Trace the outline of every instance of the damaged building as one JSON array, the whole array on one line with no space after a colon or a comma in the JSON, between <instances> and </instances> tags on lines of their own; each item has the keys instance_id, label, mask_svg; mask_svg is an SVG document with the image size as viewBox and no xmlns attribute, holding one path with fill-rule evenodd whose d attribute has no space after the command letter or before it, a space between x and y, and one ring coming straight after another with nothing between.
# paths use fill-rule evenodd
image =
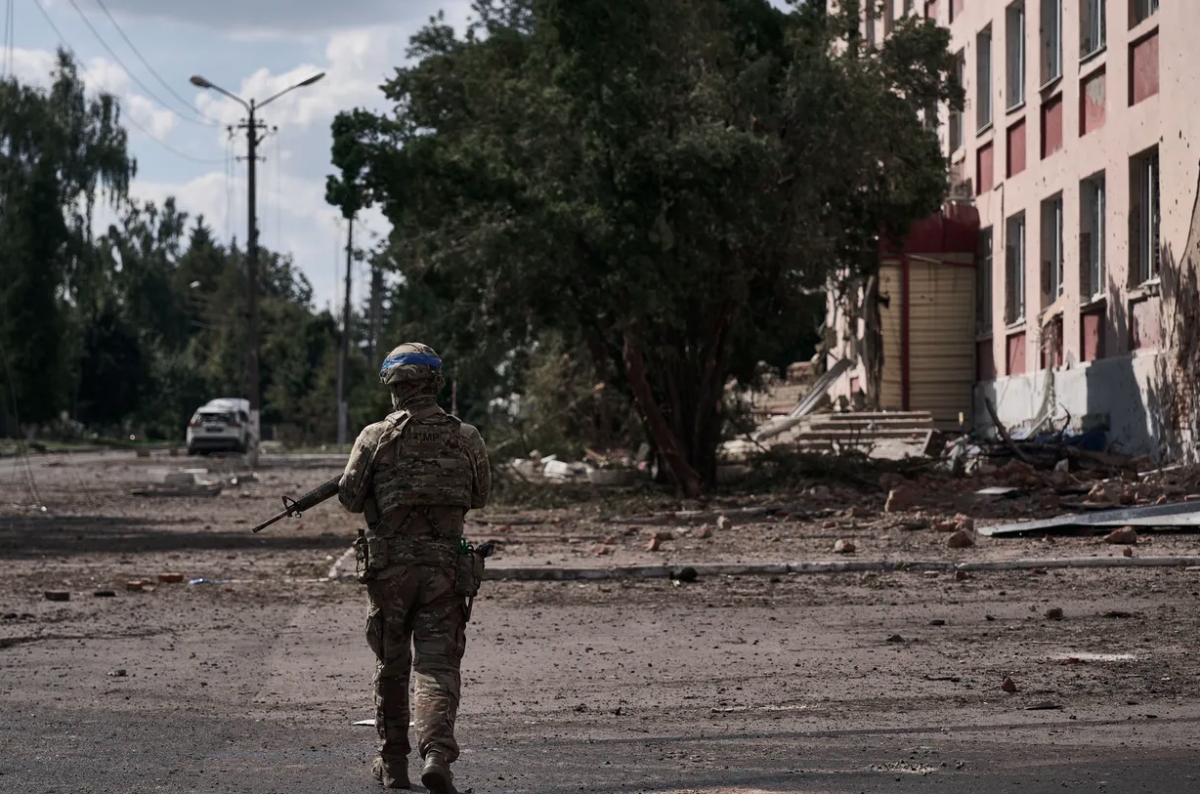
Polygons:
<instances>
[{"instance_id":1,"label":"damaged building","mask_svg":"<svg viewBox=\"0 0 1200 794\"><path fill-rule=\"evenodd\" d=\"M881 43L902 15L919 14L949 28L966 99L962 112L940 109L938 134L951 165L947 202L936 215L915 224L906 240L881 242L878 273L847 296L829 296L829 363L848 357L852 364L830 392L881 410L927 410L942 428L990 431L992 408L1002 425L1027 435L1047 430L1103 431L1108 445L1129 454L1175 458L1194 455L1197 361L1200 347L1200 299L1196 279L1200 237L1196 184L1200 173L1200 71L1193 43L1200 37L1200 11L1193 4L1147 0L937 0L923 3L882 2L864 12L864 39Z\"/></svg>"}]
</instances>

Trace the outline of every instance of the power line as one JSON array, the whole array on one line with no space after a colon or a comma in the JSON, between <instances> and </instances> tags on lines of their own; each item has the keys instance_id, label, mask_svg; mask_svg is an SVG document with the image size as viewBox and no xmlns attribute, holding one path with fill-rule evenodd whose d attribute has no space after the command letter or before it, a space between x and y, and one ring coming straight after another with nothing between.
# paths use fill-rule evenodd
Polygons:
<instances>
[{"instance_id":1,"label":"power line","mask_svg":"<svg viewBox=\"0 0 1200 794\"><path fill-rule=\"evenodd\" d=\"M214 126L213 124L199 121L183 116L173 109L152 91L129 69L86 16L75 0L68 1L97 40L122 69L124 70L131 80L164 109L184 121L202 126Z\"/></svg>"},{"instance_id":2,"label":"power line","mask_svg":"<svg viewBox=\"0 0 1200 794\"><path fill-rule=\"evenodd\" d=\"M33 0L41 14L58 38L60 43L75 60L77 66L83 70L84 74L90 78L103 89L107 90L100 80L93 75L82 62L44 7L41 0ZM220 161L214 158L210 159L198 158L180 151L157 137L130 115L125 120L165 150L181 158L198 164L207 165L215 164Z\"/></svg>"},{"instance_id":3,"label":"power line","mask_svg":"<svg viewBox=\"0 0 1200 794\"><path fill-rule=\"evenodd\" d=\"M178 94L171 86L153 67L142 54L118 23L102 0L95 0L96 4L100 7L118 33L141 62L169 93L192 113L208 121L207 127L218 124L219 122L196 108L187 100Z\"/></svg>"}]
</instances>

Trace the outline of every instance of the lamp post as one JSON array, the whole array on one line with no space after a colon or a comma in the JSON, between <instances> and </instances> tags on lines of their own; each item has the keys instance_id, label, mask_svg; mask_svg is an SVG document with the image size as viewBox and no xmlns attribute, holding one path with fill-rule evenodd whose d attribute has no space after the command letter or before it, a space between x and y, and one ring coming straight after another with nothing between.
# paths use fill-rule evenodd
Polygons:
<instances>
[{"instance_id":1,"label":"lamp post","mask_svg":"<svg viewBox=\"0 0 1200 794\"><path fill-rule=\"evenodd\" d=\"M246 373L252 437L247 449L250 467L258 466L260 431L259 344L258 289L258 236L256 213L256 181L257 147L262 139L259 132L266 127L256 119L256 111L282 96L296 89L312 85L322 79L326 73L322 72L273 95L260 103L253 99L248 102L199 75L192 76L189 81L198 88L214 90L236 101L246 109L249 117L237 126L247 132L248 192L247 290L247 341Z\"/></svg>"}]
</instances>

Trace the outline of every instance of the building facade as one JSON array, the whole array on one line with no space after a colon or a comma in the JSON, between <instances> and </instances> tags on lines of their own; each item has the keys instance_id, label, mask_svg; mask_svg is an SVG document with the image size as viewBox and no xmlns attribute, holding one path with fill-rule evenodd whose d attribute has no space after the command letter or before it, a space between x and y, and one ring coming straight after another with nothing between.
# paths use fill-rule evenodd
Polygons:
<instances>
[{"instance_id":1,"label":"building facade","mask_svg":"<svg viewBox=\"0 0 1200 794\"><path fill-rule=\"evenodd\" d=\"M1180 331L1194 315L1185 286L1194 286L1194 254L1200 245L1195 213L1200 156L1200 1L1180 0L876 0L876 12L865 11L865 41L883 42L902 14L922 15L948 28L967 102L962 112L939 111L939 133L950 164L950 200L974 205L981 229L975 264L975 367L972 405L963 407L978 428L991 425L986 405L991 402L1003 423L1014 428L1107 428L1111 443L1133 454L1159 455L1171 423L1193 426L1194 416L1182 422L1175 378Z\"/></svg>"}]
</instances>

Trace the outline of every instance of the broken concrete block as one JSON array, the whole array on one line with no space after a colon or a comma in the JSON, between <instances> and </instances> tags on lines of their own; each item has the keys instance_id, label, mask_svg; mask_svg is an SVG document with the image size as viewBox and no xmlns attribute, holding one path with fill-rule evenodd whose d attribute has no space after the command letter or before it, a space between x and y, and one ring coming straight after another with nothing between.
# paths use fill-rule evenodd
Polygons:
<instances>
[{"instance_id":1,"label":"broken concrete block","mask_svg":"<svg viewBox=\"0 0 1200 794\"><path fill-rule=\"evenodd\" d=\"M1064 616L1063 608L1054 607L1047 610L1045 614L1047 619L1052 620L1062 620Z\"/></svg>"},{"instance_id":2,"label":"broken concrete block","mask_svg":"<svg viewBox=\"0 0 1200 794\"><path fill-rule=\"evenodd\" d=\"M900 486L890 491L885 506L885 511L889 513L903 512L912 509L915 505L915 498L911 489L907 486Z\"/></svg>"},{"instance_id":3,"label":"broken concrete block","mask_svg":"<svg viewBox=\"0 0 1200 794\"><path fill-rule=\"evenodd\" d=\"M1136 545L1138 541L1138 536L1136 530L1132 527L1127 526L1116 530L1105 537L1105 542L1114 545Z\"/></svg>"},{"instance_id":4,"label":"broken concrete block","mask_svg":"<svg viewBox=\"0 0 1200 794\"><path fill-rule=\"evenodd\" d=\"M962 514L955 515L955 521L958 529L970 532L974 531L975 527L974 519Z\"/></svg>"},{"instance_id":5,"label":"broken concrete block","mask_svg":"<svg viewBox=\"0 0 1200 794\"><path fill-rule=\"evenodd\" d=\"M975 542L971 534L962 530L958 530L948 538L947 544L950 548L957 549L963 549L973 547Z\"/></svg>"},{"instance_id":6,"label":"broken concrete block","mask_svg":"<svg viewBox=\"0 0 1200 794\"><path fill-rule=\"evenodd\" d=\"M160 573L157 578L160 583L182 583L184 579L183 575L179 573Z\"/></svg>"},{"instance_id":7,"label":"broken concrete block","mask_svg":"<svg viewBox=\"0 0 1200 794\"><path fill-rule=\"evenodd\" d=\"M1133 557L1134 553L1132 548L1127 547L1123 549L1123 556L1128 557Z\"/></svg>"},{"instance_id":8,"label":"broken concrete block","mask_svg":"<svg viewBox=\"0 0 1200 794\"><path fill-rule=\"evenodd\" d=\"M706 539L711 538L713 534L711 525L703 525L697 533L697 537L701 539Z\"/></svg>"},{"instance_id":9,"label":"broken concrete block","mask_svg":"<svg viewBox=\"0 0 1200 794\"><path fill-rule=\"evenodd\" d=\"M652 537L647 546L647 551L655 552L660 550L661 546L661 540L656 536Z\"/></svg>"},{"instance_id":10,"label":"broken concrete block","mask_svg":"<svg viewBox=\"0 0 1200 794\"><path fill-rule=\"evenodd\" d=\"M724 515L720 515L717 519L717 528L723 531L731 529L733 525L730 519Z\"/></svg>"},{"instance_id":11,"label":"broken concrete block","mask_svg":"<svg viewBox=\"0 0 1200 794\"><path fill-rule=\"evenodd\" d=\"M856 544L852 541L840 539L834 544L833 552L841 554L854 554L856 551Z\"/></svg>"},{"instance_id":12,"label":"broken concrete block","mask_svg":"<svg viewBox=\"0 0 1200 794\"><path fill-rule=\"evenodd\" d=\"M70 601L70 591L45 591L44 596L46 600L61 602Z\"/></svg>"},{"instance_id":13,"label":"broken concrete block","mask_svg":"<svg viewBox=\"0 0 1200 794\"><path fill-rule=\"evenodd\" d=\"M955 580L960 582L970 580L970 575L967 571L963 570L957 570L955 573Z\"/></svg>"},{"instance_id":14,"label":"broken concrete block","mask_svg":"<svg viewBox=\"0 0 1200 794\"><path fill-rule=\"evenodd\" d=\"M146 583L140 580L132 580L125 583L125 590L132 592L144 592Z\"/></svg>"},{"instance_id":15,"label":"broken concrete block","mask_svg":"<svg viewBox=\"0 0 1200 794\"><path fill-rule=\"evenodd\" d=\"M1014 681L1009 677L1005 677L1000 686L1003 691L1010 693L1014 693L1018 691L1018 688Z\"/></svg>"}]
</instances>

